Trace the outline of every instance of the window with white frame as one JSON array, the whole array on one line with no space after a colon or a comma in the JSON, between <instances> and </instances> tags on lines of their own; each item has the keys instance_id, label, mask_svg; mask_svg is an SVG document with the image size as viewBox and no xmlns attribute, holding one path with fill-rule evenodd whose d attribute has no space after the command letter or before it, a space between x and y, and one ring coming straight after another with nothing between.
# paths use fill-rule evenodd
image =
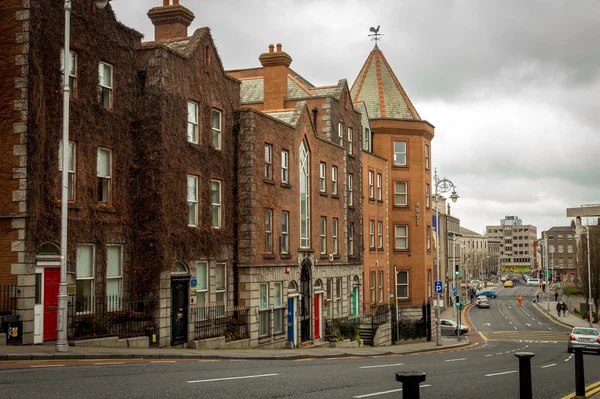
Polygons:
<instances>
[{"instance_id":1,"label":"window with white frame","mask_svg":"<svg viewBox=\"0 0 600 399\"><path fill-rule=\"evenodd\" d=\"M264 175L265 179L271 180L273 179L272 170L272 145L270 144L265 144L264 151L264 160L265 166Z\"/></svg>"},{"instance_id":2,"label":"window with white frame","mask_svg":"<svg viewBox=\"0 0 600 399\"><path fill-rule=\"evenodd\" d=\"M320 191L321 193L325 193L326 191L326 163L322 162L320 162L320 176L319 174L320 180Z\"/></svg>"},{"instance_id":3,"label":"window with white frame","mask_svg":"<svg viewBox=\"0 0 600 399\"><path fill-rule=\"evenodd\" d=\"M227 303L226 292L226 263L217 263L215 267L215 302L220 305L216 307L216 316L224 316L225 312L225 307Z\"/></svg>"},{"instance_id":4,"label":"window with white frame","mask_svg":"<svg viewBox=\"0 0 600 399\"><path fill-rule=\"evenodd\" d=\"M342 279L343 278L340 277L336 278L336 279L335 300L336 316L341 316L342 314L342 303L341 299L342 295Z\"/></svg>"},{"instance_id":5,"label":"window with white frame","mask_svg":"<svg viewBox=\"0 0 600 399\"><path fill-rule=\"evenodd\" d=\"M305 139L301 142L300 153L300 227L300 248L310 248L310 153Z\"/></svg>"},{"instance_id":6,"label":"window with white frame","mask_svg":"<svg viewBox=\"0 0 600 399\"><path fill-rule=\"evenodd\" d=\"M564 258L560 257L559 259L558 257L558 266L560 267L564 267Z\"/></svg>"},{"instance_id":7,"label":"window with white frame","mask_svg":"<svg viewBox=\"0 0 600 399\"><path fill-rule=\"evenodd\" d=\"M338 170L337 166L332 166L332 178L331 176L332 184L332 195L338 195Z\"/></svg>"},{"instance_id":8,"label":"window with white frame","mask_svg":"<svg viewBox=\"0 0 600 399\"><path fill-rule=\"evenodd\" d=\"M569 268L573 267L574 263L574 261L573 257L568 257L568 267L571 267Z\"/></svg>"},{"instance_id":9,"label":"window with white frame","mask_svg":"<svg viewBox=\"0 0 600 399\"><path fill-rule=\"evenodd\" d=\"M348 206L353 206L353 174L348 174Z\"/></svg>"},{"instance_id":10,"label":"window with white frame","mask_svg":"<svg viewBox=\"0 0 600 399\"><path fill-rule=\"evenodd\" d=\"M321 216L320 221L320 242L321 252L319 252L323 255L327 253L326 242L326 237L327 223L326 218L325 216Z\"/></svg>"},{"instance_id":11,"label":"window with white frame","mask_svg":"<svg viewBox=\"0 0 600 399\"><path fill-rule=\"evenodd\" d=\"M77 55L74 51L70 50L69 53L69 80L70 98L74 98L77 97L76 88L77 90ZM64 46L61 50L61 63L62 83L64 86L64 69L65 71L64 62Z\"/></svg>"},{"instance_id":12,"label":"window with white frame","mask_svg":"<svg viewBox=\"0 0 600 399\"><path fill-rule=\"evenodd\" d=\"M395 249L400 250L404 250L408 249L408 226L406 225L396 225L395 228Z\"/></svg>"},{"instance_id":13,"label":"window with white frame","mask_svg":"<svg viewBox=\"0 0 600 399\"><path fill-rule=\"evenodd\" d=\"M211 186L212 188L212 228L222 228L221 205L221 181L217 180L212 180Z\"/></svg>"},{"instance_id":14,"label":"window with white frame","mask_svg":"<svg viewBox=\"0 0 600 399\"><path fill-rule=\"evenodd\" d=\"M432 296L432 270L430 269L426 270L428 271L428 297L431 298Z\"/></svg>"},{"instance_id":15,"label":"window with white frame","mask_svg":"<svg viewBox=\"0 0 600 399\"><path fill-rule=\"evenodd\" d=\"M351 156L353 153L353 129L352 127L348 127L347 133L348 135L348 152Z\"/></svg>"},{"instance_id":16,"label":"window with white frame","mask_svg":"<svg viewBox=\"0 0 600 399\"><path fill-rule=\"evenodd\" d=\"M76 273L76 312L91 312L94 293L94 268L95 259L94 246L92 245L78 245L77 248Z\"/></svg>"},{"instance_id":17,"label":"window with white frame","mask_svg":"<svg viewBox=\"0 0 600 399\"><path fill-rule=\"evenodd\" d=\"M265 253L273 253L273 236L272 232L273 220L273 209L265 209L265 250L264 248Z\"/></svg>"},{"instance_id":18,"label":"window with white frame","mask_svg":"<svg viewBox=\"0 0 600 399\"><path fill-rule=\"evenodd\" d=\"M281 182L284 183L289 183L289 151L285 150L283 150L281 154Z\"/></svg>"},{"instance_id":19,"label":"window with white frame","mask_svg":"<svg viewBox=\"0 0 600 399\"><path fill-rule=\"evenodd\" d=\"M197 280L196 292L197 304L197 319L200 320L206 319L207 315L207 311L205 307L209 302L208 281L208 262L197 262L197 272L196 276Z\"/></svg>"},{"instance_id":20,"label":"window with white frame","mask_svg":"<svg viewBox=\"0 0 600 399\"><path fill-rule=\"evenodd\" d=\"M431 226L427 226L427 249L430 250L432 249L432 243L431 238L432 240L431 233Z\"/></svg>"},{"instance_id":21,"label":"window with white frame","mask_svg":"<svg viewBox=\"0 0 600 399\"><path fill-rule=\"evenodd\" d=\"M338 236L338 229L339 219L337 218L333 218L332 223L332 228L333 248L333 254L336 255L339 253Z\"/></svg>"},{"instance_id":22,"label":"window with white frame","mask_svg":"<svg viewBox=\"0 0 600 399\"><path fill-rule=\"evenodd\" d=\"M338 136L341 140L343 137L343 124L344 123L340 122L338 124Z\"/></svg>"},{"instance_id":23,"label":"window with white frame","mask_svg":"<svg viewBox=\"0 0 600 399\"><path fill-rule=\"evenodd\" d=\"M558 253L564 253L564 246L562 245L558 245Z\"/></svg>"},{"instance_id":24,"label":"window with white frame","mask_svg":"<svg viewBox=\"0 0 600 399\"><path fill-rule=\"evenodd\" d=\"M67 183L68 189L68 201L75 201L76 197L75 195L76 167L76 145L73 141L69 141L68 149L67 162L68 179ZM62 172L63 154L63 145L61 139L59 146L58 162L59 166L59 171ZM59 177L60 181L59 187L62 187L62 173Z\"/></svg>"},{"instance_id":25,"label":"window with white frame","mask_svg":"<svg viewBox=\"0 0 600 399\"><path fill-rule=\"evenodd\" d=\"M378 173L377 176L377 200L382 201L382 174Z\"/></svg>"},{"instance_id":26,"label":"window with white frame","mask_svg":"<svg viewBox=\"0 0 600 399\"><path fill-rule=\"evenodd\" d=\"M188 125L187 123L188 131L188 142L196 144L198 143L198 104L189 100L188 105Z\"/></svg>"},{"instance_id":27,"label":"window with white frame","mask_svg":"<svg viewBox=\"0 0 600 399\"><path fill-rule=\"evenodd\" d=\"M349 224L348 231L348 243L349 241L348 248L348 255L353 257L354 253L354 223L350 222Z\"/></svg>"},{"instance_id":28,"label":"window with white frame","mask_svg":"<svg viewBox=\"0 0 600 399\"><path fill-rule=\"evenodd\" d=\"M107 248L107 263L106 286L107 305L110 310L120 309L120 303L122 292L122 245L109 245Z\"/></svg>"},{"instance_id":29,"label":"window with white frame","mask_svg":"<svg viewBox=\"0 0 600 399\"><path fill-rule=\"evenodd\" d=\"M368 183L369 195L369 199L373 200L374 198L374 171L371 171L371 169L368 173Z\"/></svg>"},{"instance_id":30,"label":"window with white frame","mask_svg":"<svg viewBox=\"0 0 600 399\"><path fill-rule=\"evenodd\" d=\"M430 168L430 148L429 144L425 144L425 166L426 170L429 170Z\"/></svg>"},{"instance_id":31,"label":"window with white frame","mask_svg":"<svg viewBox=\"0 0 600 399\"><path fill-rule=\"evenodd\" d=\"M289 254L289 211L282 211L281 226L281 254Z\"/></svg>"},{"instance_id":32,"label":"window with white frame","mask_svg":"<svg viewBox=\"0 0 600 399\"><path fill-rule=\"evenodd\" d=\"M402 271L397 271L397 285L396 289L397 299L409 299L409 275L408 271Z\"/></svg>"},{"instance_id":33,"label":"window with white frame","mask_svg":"<svg viewBox=\"0 0 600 399\"><path fill-rule=\"evenodd\" d=\"M284 315L285 307L283 301L283 297L282 282L275 282L273 285L274 290L273 295L273 331L274 335L280 334L284 334Z\"/></svg>"},{"instance_id":34,"label":"window with white frame","mask_svg":"<svg viewBox=\"0 0 600 399\"><path fill-rule=\"evenodd\" d=\"M384 298L383 285L384 275L383 271L379 271L378 274L378 281L379 299L379 303L383 303L384 302Z\"/></svg>"},{"instance_id":35,"label":"window with white frame","mask_svg":"<svg viewBox=\"0 0 600 399\"><path fill-rule=\"evenodd\" d=\"M222 145L222 112L219 110L213 109L211 118L212 122L212 144L215 149L220 150Z\"/></svg>"},{"instance_id":36,"label":"window with white frame","mask_svg":"<svg viewBox=\"0 0 600 399\"><path fill-rule=\"evenodd\" d=\"M112 154L111 150L103 148L98 148L97 155L97 169L98 191L98 203L110 203L112 194L111 190L112 168Z\"/></svg>"},{"instance_id":37,"label":"window with white frame","mask_svg":"<svg viewBox=\"0 0 600 399\"><path fill-rule=\"evenodd\" d=\"M270 321L269 314L270 316L269 305L269 289L268 283L260 283L259 296L259 337L265 337L270 335Z\"/></svg>"},{"instance_id":38,"label":"window with white frame","mask_svg":"<svg viewBox=\"0 0 600 399\"><path fill-rule=\"evenodd\" d=\"M394 182L394 205L397 206L406 206L407 204L407 182Z\"/></svg>"},{"instance_id":39,"label":"window with white frame","mask_svg":"<svg viewBox=\"0 0 600 399\"><path fill-rule=\"evenodd\" d=\"M99 62L99 85L98 89L99 95L99 102L103 108L111 110L113 106L113 66L109 64L104 62Z\"/></svg>"},{"instance_id":40,"label":"window with white frame","mask_svg":"<svg viewBox=\"0 0 600 399\"><path fill-rule=\"evenodd\" d=\"M363 150L366 151L371 152L371 135L369 129L366 127L365 126L364 133L363 142L364 142L363 146Z\"/></svg>"},{"instance_id":41,"label":"window with white frame","mask_svg":"<svg viewBox=\"0 0 600 399\"><path fill-rule=\"evenodd\" d=\"M406 158L406 142L404 141L394 141L393 145L394 147L394 165L397 166L405 166L407 165Z\"/></svg>"},{"instance_id":42,"label":"window with white frame","mask_svg":"<svg viewBox=\"0 0 600 399\"><path fill-rule=\"evenodd\" d=\"M427 182L425 187L426 189L426 207L428 210L431 206L430 190L430 186Z\"/></svg>"},{"instance_id":43,"label":"window with white frame","mask_svg":"<svg viewBox=\"0 0 600 399\"><path fill-rule=\"evenodd\" d=\"M370 291L371 305L376 304L376 293L375 289L376 281L375 282L376 277L376 273L373 271L371 271L370 274Z\"/></svg>"},{"instance_id":44,"label":"window with white frame","mask_svg":"<svg viewBox=\"0 0 600 399\"><path fill-rule=\"evenodd\" d=\"M573 245L569 244L567 246L567 253L573 253Z\"/></svg>"},{"instance_id":45,"label":"window with white frame","mask_svg":"<svg viewBox=\"0 0 600 399\"><path fill-rule=\"evenodd\" d=\"M188 203L188 226L197 226L198 222L198 192L197 188L198 180L198 176L188 175L188 181L187 179L188 189L187 199Z\"/></svg>"},{"instance_id":46,"label":"window with white frame","mask_svg":"<svg viewBox=\"0 0 600 399\"><path fill-rule=\"evenodd\" d=\"M333 312L333 278L328 278L327 280L326 287L327 309L326 313L330 319L334 317Z\"/></svg>"},{"instance_id":47,"label":"window with white frame","mask_svg":"<svg viewBox=\"0 0 600 399\"><path fill-rule=\"evenodd\" d=\"M382 221L378 221L378 232L377 230L378 238L378 247L379 249L383 249L383 223Z\"/></svg>"},{"instance_id":48,"label":"window with white frame","mask_svg":"<svg viewBox=\"0 0 600 399\"><path fill-rule=\"evenodd\" d=\"M370 241L369 246L371 250L375 249L375 222L374 220L370 220L369 223L369 231Z\"/></svg>"}]
</instances>

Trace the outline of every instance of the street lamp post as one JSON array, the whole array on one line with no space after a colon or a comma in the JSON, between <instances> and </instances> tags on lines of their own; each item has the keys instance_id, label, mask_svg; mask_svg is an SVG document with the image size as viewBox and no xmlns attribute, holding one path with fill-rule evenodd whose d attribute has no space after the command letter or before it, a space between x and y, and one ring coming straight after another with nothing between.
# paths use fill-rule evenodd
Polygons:
<instances>
[{"instance_id":1,"label":"street lamp post","mask_svg":"<svg viewBox=\"0 0 600 399\"><path fill-rule=\"evenodd\" d=\"M455 203L459 197L456 192L456 187L451 181L445 178L440 179L437 174L437 167L434 171L434 177L436 204L436 234L437 238L436 242L438 247L436 250L436 268L437 280L441 282L440 267L440 253L439 249L440 245L440 232L439 209L439 193L442 193L452 191L450 198ZM441 335L440 312L440 293L437 294L436 317L436 345L441 347ZM460 331L460 326L457 327Z\"/></svg>"},{"instance_id":2,"label":"street lamp post","mask_svg":"<svg viewBox=\"0 0 600 399\"><path fill-rule=\"evenodd\" d=\"M588 281L588 313L589 327L593 327L592 310L592 303L591 305L592 300L591 279L591 270L590 247L590 240L589 238L590 234L588 226L581 226L586 229L587 245L587 263Z\"/></svg>"},{"instance_id":3,"label":"street lamp post","mask_svg":"<svg viewBox=\"0 0 600 399\"><path fill-rule=\"evenodd\" d=\"M68 180L69 142L70 84L68 72L70 71L70 33L71 11L71 0L65 0L64 4L65 20L63 56L63 112L62 135L62 143L61 208L61 233L60 246L61 254L60 277L59 292L57 297L58 301L57 324L57 337L55 348L57 352L68 352L67 329L67 304L68 300L67 285L67 242L68 220ZM107 5L109 0L94 0L95 8L102 9Z\"/></svg>"}]
</instances>

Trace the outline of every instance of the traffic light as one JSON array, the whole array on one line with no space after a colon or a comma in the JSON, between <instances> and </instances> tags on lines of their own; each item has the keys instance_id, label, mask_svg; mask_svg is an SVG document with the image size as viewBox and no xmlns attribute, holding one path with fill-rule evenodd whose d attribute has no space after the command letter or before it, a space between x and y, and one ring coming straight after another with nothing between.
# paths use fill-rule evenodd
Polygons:
<instances>
[{"instance_id":1,"label":"traffic light","mask_svg":"<svg viewBox=\"0 0 600 399\"><path fill-rule=\"evenodd\" d=\"M455 275L458 276L460 275L459 265L455 265Z\"/></svg>"},{"instance_id":2,"label":"traffic light","mask_svg":"<svg viewBox=\"0 0 600 399\"><path fill-rule=\"evenodd\" d=\"M460 307L461 305L460 301L460 297L458 296L456 296L455 299L455 303L457 307Z\"/></svg>"}]
</instances>

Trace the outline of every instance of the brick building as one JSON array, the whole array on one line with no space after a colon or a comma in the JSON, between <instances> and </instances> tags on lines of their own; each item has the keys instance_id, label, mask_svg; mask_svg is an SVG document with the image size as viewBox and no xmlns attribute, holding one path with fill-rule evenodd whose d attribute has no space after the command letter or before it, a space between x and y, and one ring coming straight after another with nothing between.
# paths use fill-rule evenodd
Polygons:
<instances>
[{"instance_id":1,"label":"brick building","mask_svg":"<svg viewBox=\"0 0 600 399\"><path fill-rule=\"evenodd\" d=\"M572 226L553 226L548 230L541 233L542 237L546 239L547 246L547 253L542 253L542 258L547 256L545 265L548 269L551 276L551 281L569 283L574 285L577 281L577 248L576 229L574 225Z\"/></svg>"}]
</instances>

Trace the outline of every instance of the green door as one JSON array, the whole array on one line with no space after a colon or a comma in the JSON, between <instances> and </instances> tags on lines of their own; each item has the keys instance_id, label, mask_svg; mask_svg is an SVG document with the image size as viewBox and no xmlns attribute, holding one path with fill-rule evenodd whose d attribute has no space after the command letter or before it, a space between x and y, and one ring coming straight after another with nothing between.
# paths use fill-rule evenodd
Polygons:
<instances>
[{"instance_id":1,"label":"green door","mask_svg":"<svg viewBox=\"0 0 600 399\"><path fill-rule=\"evenodd\" d=\"M358 288L356 286L352 288L352 315L357 315L358 313Z\"/></svg>"}]
</instances>

